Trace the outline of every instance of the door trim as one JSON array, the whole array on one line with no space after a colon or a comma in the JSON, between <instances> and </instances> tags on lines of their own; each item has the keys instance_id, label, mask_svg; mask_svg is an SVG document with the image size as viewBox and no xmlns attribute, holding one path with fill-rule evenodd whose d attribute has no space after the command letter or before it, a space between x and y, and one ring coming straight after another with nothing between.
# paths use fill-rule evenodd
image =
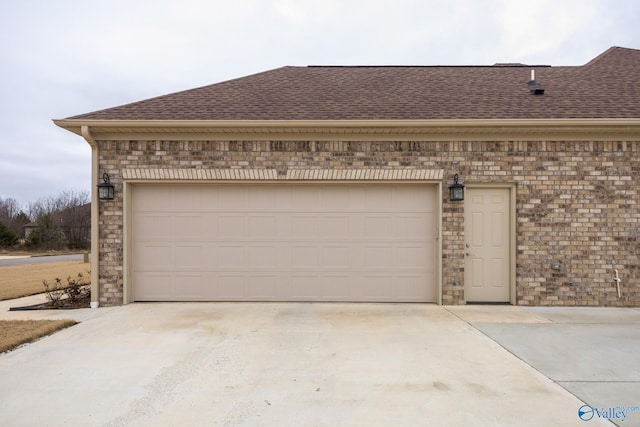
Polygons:
<instances>
[{"instance_id":1,"label":"door trim","mask_svg":"<svg viewBox=\"0 0 640 427\"><path fill-rule=\"evenodd\" d=\"M146 184L213 184L222 185L245 184L272 184L280 181L273 182L261 180L234 180L224 181L208 180L140 179L136 180L126 179L123 182L123 304L128 304L134 302L133 293L133 262L132 257L133 239L131 223L133 219L132 198L133 188ZM435 218L435 257L434 261L435 299L435 304L442 305L443 301L442 243L443 199L443 185L442 180L420 179L410 179L404 180L392 179L388 180L376 179L365 181L356 181L352 183L369 184L401 183L414 184L430 184L435 186L436 195L434 200L436 204L434 208ZM283 183L306 185L304 184L333 184L343 182L323 179L313 180L284 181Z\"/></svg>"},{"instance_id":2,"label":"door trim","mask_svg":"<svg viewBox=\"0 0 640 427\"><path fill-rule=\"evenodd\" d=\"M516 256L517 238L516 201L516 193L517 185L514 183L465 183L467 189L509 189L509 213L510 217L509 222L509 292L509 303L516 306ZM464 301L465 305L467 302L466 295L465 293Z\"/></svg>"}]
</instances>

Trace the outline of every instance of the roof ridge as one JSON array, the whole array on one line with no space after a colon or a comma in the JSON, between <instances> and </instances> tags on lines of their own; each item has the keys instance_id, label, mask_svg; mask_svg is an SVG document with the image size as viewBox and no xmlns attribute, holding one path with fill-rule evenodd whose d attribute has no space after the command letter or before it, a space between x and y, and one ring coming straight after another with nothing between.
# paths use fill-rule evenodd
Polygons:
<instances>
[{"instance_id":1,"label":"roof ridge","mask_svg":"<svg viewBox=\"0 0 640 427\"><path fill-rule=\"evenodd\" d=\"M586 66L592 66L603 61L606 57L610 56L614 53L622 51L635 52L640 53L639 49L628 48L616 46L612 46L583 65Z\"/></svg>"},{"instance_id":2,"label":"roof ridge","mask_svg":"<svg viewBox=\"0 0 640 427\"><path fill-rule=\"evenodd\" d=\"M500 67L505 68L510 68L547 67L552 67L552 65L533 64L531 65L527 64L505 63L498 63L491 65L307 65L307 68L496 68Z\"/></svg>"}]
</instances>

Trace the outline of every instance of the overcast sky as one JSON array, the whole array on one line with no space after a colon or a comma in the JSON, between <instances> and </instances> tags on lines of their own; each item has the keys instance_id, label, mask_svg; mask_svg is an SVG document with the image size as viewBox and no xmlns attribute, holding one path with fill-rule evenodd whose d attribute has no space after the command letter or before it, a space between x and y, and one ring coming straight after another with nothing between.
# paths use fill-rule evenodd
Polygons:
<instances>
[{"instance_id":1,"label":"overcast sky","mask_svg":"<svg viewBox=\"0 0 640 427\"><path fill-rule=\"evenodd\" d=\"M88 191L97 184L90 181L90 147L81 137L54 126L53 120L214 83L286 65L489 65L499 62L559 65L582 65L613 45L640 49L640 0L318 0L148 0L27 0L17 1L1 0L0 29L1 66L0 127L0 198L14 198L24 205L67 190Z\"/></svg>"}]
</instances>

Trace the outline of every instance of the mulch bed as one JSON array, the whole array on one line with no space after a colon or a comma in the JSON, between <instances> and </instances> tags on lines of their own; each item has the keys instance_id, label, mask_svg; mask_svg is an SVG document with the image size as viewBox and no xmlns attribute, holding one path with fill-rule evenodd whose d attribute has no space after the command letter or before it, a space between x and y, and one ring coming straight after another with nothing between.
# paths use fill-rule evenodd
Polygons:
<instances>
[{"instance_id":1,"label":"mulch bed","mask_svg":"<svg viewBox=\"0 0 640 427\"><path fill-rule=\"evenodd\" d=\"M18 311L41 310L64 310L86 308L90 308L90 295L89 297L77 299L73 301L67 301L61 300L58 304L54 304L50 302L42 303L28 306L16 307L11 307L8 311Z\"/></svg>"}]
</instances>

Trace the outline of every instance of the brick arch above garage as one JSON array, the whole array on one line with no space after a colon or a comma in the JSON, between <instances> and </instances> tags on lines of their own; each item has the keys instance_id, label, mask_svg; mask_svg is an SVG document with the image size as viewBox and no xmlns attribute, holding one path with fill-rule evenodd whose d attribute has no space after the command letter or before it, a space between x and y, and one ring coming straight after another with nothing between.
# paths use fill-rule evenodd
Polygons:
<instances>
[{"instance_id":1,"label":"brick arch above garage","mask_svg":"<svg viewBox=\"0 0 640 427\"><path fill-rule=\"evenodd\" d=\"M138 168L136 169L123 169L122 174L123 180L149 180L153 181L162 180L187 180L191 181L206 180L222 180L226 181L237 180L267 181L276 180L333 181L439 181L443 179L444 171L440 169L344 169L288 169L285 174L279 175L276 169L259 168L253 169L221 169L203 168L199 169L161 168Z\"/></svg>"}]
</instances>

